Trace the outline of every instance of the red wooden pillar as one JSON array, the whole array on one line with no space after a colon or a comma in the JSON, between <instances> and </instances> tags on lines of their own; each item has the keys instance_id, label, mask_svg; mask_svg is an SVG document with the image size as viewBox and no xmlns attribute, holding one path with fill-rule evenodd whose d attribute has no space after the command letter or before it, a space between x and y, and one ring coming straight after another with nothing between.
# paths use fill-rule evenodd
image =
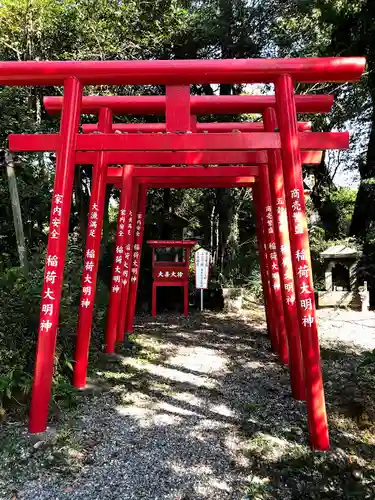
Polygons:
<instances>
[{"instance_id":1,"label":"red wooden pillar","mask_svg":"<svg viewBox=\"0 0 375 500\"><path fill-rule=\"evenodd\" d=\"M75 166L75 140L79 125L82 94L82 86L79 80L73 77L67 79L64 84L64 93L63 106L60 129L60 142L57 154L55 179L52 198L50 222L42 297L36 357L30 411L29 432L34 433L42 432L46 429L53 372L55 347L59 316L65 258L68 237L71 201Z\"/></svg>"},{"instance_id":2,"label":"red wooden pillar","mask_svg":"<svg viewBox=\"0 0 375 500\"><path fill-rule=\"evenodd\" d=\"M255 213L256 219L256 228L260 262L260 267L263 291L265 311L267 325L267 329L271 342L271 347L274 352L278 352L278 334L276 326L276 322L274 316L274 310L272 298L271 287L268 275L267 246L264 240L263 227L261 217L261 211L259 201L259 188L258 184L255 184L252 189L253 195L253 201L256 209Z\"/></svg>"},{"instance_id":3,"label":"red wooden pillar","mask_svg":"<svg viewBox=\"0 0 375 500\"><path fill-rule=\"evenodd\" d=\"M87 366L95 296L102 229L106 186L107 166L105 159L105 153L101 152L97 154L97 160L93 166L92 181L92 186L88 219L88 227L82 279L82 286L79 310L73 379L73 385L77 388L83 388L86 384ZM112 112L107 108L101 108L99 114L98 130L105 133L110 133L112 128Z\"/></svg>"},{"instance_id":4,"label":"red wooden pillar","mask_svg":"<svg viewBox=\"0 0 375 500\"><path fill-rule=\"evenodd\" d=\"M301 341L304 362L307 406L311 444L314 449L325 450L329 448L329 438L321 367L312 275L304 194L301 159L297 126L293 81L289 75L281 75L276 83L276 95L277 117L280 130L281 148L290 239L297 308L300 323Z\"/></svg>"},{"instance_id":5,"label":"red wooden pillar","mask_svg":"<svg viewBox=\"0 0 375 500\"><path fill-rule=\"evenodd\" d=\"M278 261L285 322L287 334L289 351L289 366L291 381L292 394L295 399L302 400L305 398L305 393L303 365L298 318L294 290L294 285L287 218L286 214L284 184L281 155L279 150L268 150L268 166L273 214L276 248L279 260ZM274 108L267 108L263 115L264 125L265 131L274 132L277 127L276 114Z\"/></svg>"},{"instance_id":6,"label":"red wooden pillar","mask_svg":"<svg viewBox=\"0 0 375 500\"><path fill-rule=\"evenodd\" d=\"M184 284L184 313L185 317L187 317L189 313L189 294L188 285L189 275L188 273L187 280ZM186 248L185 252L185 260L186 258L188 272L189 273L189 265L190 261L191 249L190 248Z\"/></svg>"},{"instance_id":7,"label":"red wooden pillar","mask_svg":"<svg viewBox=\"0 0 375 500\"><path fill-rule=\"evenodd\" d=\"M136 275L131 278L129 286L129 294L125 328L125 333L131 333L133 330L135 312L136 306L137 290L138 286L143 242L144 226L144 221L146 209L147 195L147 185L142 183L139 187L138 203L136 219L136 223L134 240L133 251L133 259L137 264L137 269L139 270Z\"/></svg>"},{"instance_id":8,"label":"red wooden pillar","mask_svg":"<svg viewBox=\"0 0 375 500\"><path fill-rule=\"evenodd\" d=\"M117 342L123 342L127 310L130 281L138 274L138 262L133 260L133 243L136 225L136 214L138 202L139 183L134 178L133 183L131 205L131 212L129 212L128 221L128 226L126 229L125 240L124 244L125 246L123 274L121 284L122 291L117 333Z\"/></svg>"},{"instance_id":9,"label":"red wooden pillar","mask_svg":"<svg viewBox=\"0 0 375 500\"><path fill-rule=\"evenodd\" d=\"M280 359L284 364L288 364L288 347L284 317L281 289L280 274L278 263L278 256L275 235L275 226L273 218L272 202L271 198L269 180L268 165L261 165L259 172L259 194L261 214L263 221L264 240L267 247L265 250L268 258L268 272L271 285L271 290L273 299L273 303L278 335L278 350Z\"/></svg>"},{"instance_id":10,"label":"red wooden pillar","mask_svg":"<svg viewBox=\"0 0 375 500\"><path fill-rule=\"evenodd\" d=\"M125 165L123 170L117 228L116 239L116 246L112 270L111 287L108 310L107 323L105 337L105 353L114 353L117 334L118 319L119 315L121 296L121 284L126 250L125 245L125 235L127 231L126 225L128 216L130 216L130 209L132 185L132 179L133 165Z\"/></svg>"},{"instance_id":11,"label":"red wooden pillar","mask_svg":"<svg viewBox=\"0 0 375 500\"><path fill-rule=\"evenodd\" d=\"M151 313L152 317L155 317L157 314L157 303L156 305L157 299L157 287L155 282L153 282L152 287L152 308Z\"/></svg>"},{"instance_id":12,"label":"red wooden pillar","mask_svg":"<svg viewBox=\"0 0 375 500\"><path fill-rule=\"evenodd\" d=\"M155 280L153 275L152 292L152 297L151 314L154 318L157 314L157 288ZM156 260L156 250L153 246L152 249L152 272L154 276L154 263Z\"/></svg>"}]
</instances>

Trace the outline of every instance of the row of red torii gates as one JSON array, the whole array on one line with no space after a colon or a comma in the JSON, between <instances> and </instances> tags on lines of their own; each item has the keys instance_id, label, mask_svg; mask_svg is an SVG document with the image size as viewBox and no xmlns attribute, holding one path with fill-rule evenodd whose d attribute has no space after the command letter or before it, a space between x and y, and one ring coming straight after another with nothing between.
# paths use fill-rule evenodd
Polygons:
<instances>
[{"instance_id":1,"label":"row of red torii gates","mask_svg":"<svg viewBox=\"0 0 375 500\"><path fill-rule=\"evenodd\" d=\"M282 362L289 365L293 398L306 399L311 444L314 449L323 450L330 448L322 379L302 175L302 164L320 164L323 149L343 149L349 146L348 133L314 133L307 122L297 122L297 113L328 113L333 103L333 96L294 95L294 82L342 82L359 80L366 62L363 58L299 59L176 61L40 62L0 62L0 85L64 85L64 97L47 97L44 102L49 113L61 112L60 134L9 135L9 146L12 151L56 151L56 169L53 193L30 414L29 431L35 433L46 430L56 342L75 164L93 164L93 173L74 369L74 385L81 389L85 384L101 235L106 183L112 183L121 190L112 278L104 348L109 354L133 327L147 191L151 187L252 187L257 214L257 228L268 329L272 347ZM275 96L190 96L190 84L219 83L275 83ZM166 95L157 97L82 97L83 85L145 85L150 84L166 85ZM263 123L198 123L195 116L206 114L231 114L256 113L263 115ZM165 123L117 124L112 121L115 114L130 115L165 114ZM98 124L82 126L83 134L78 133L82 113L98 113Z\"/></svg>"}]
</instances>

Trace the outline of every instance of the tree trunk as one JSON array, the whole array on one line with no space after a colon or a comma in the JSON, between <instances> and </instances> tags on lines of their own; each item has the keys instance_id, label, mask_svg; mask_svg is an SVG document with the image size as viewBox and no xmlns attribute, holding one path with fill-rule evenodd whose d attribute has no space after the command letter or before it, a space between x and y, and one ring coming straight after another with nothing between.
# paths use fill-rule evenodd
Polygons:
<instances>
[{"instance_id":1,"label":"tree trunk","mask_svg":"<svg viewBox=\"0 0 375 500\"><path fill-rule=\"evenodd\" d=\"M113 185L107 184L106 189L104 204L103 219L102 238L101 242L100 259L101 261L108 245L109 239L110 230L109 215L109 202Z\"/></svg>"},{"instance_id":2,"label":"tree trunk","mask_svg":"<svg viewBox=\"0 0 375 500\"><path fill-rule=\"evenodd\" d=\"M322 160L318 167L313 170L315 182L310 195L311 200L315 209L318 213L321 221L325 230L326 239L333 239L338 237L338 231L340 215L336 206L330 201L330 194L334 188L334 184L325 162L326 154L327 153L323 152ZM325 132L329 131L327 128Z\"/></svg>"},{"instance_id":3,"label":"tree trunk","mask_svg":"<svg viewBox=\"0 0 375 500\"><path fill-rule=\"evenodd\" d=\"M42 89L38 87L35 87L35 104L36 122L38 129L38 131L41 131L42 117L43 97L42 93ZM38 153L38 160L39 166L43 175L45 175L45 171L46 169L45 167L44 154L45 153L42 152Z\"/></svg>"},{"instance_id":4,"label":"tree trunk","mask_svg":"<svg viewBox=\"0 0 375 500\"><path fill-rule=\"evenodd\" d=\"M233 9L233 2L230 0L220 0L219 4L220 12L221 23L223 31L221 38L221 57L224 59L229 59L233 58L233 49L234 45L233 36L233 24L234 20ZM220 95L230 95L232 91L233 84L220 84Z\"/></svg>"},{"instance_id":5,"label":"tree trunk","mask_svg":"<svg viewBox=\"0 0 375 500\"><path fill-rule=\"evenodd\" d=\"M214 233L215 215L215 206L212 207L212 208L210 220L210 242L209 246L211 255L213 255L214 247Z\"/></svg>"},{"instance_id":6,"label":"tree trunk","mask_svg":"<svg viewBox=\"0 0 375 500\"><path fill-rule=\"evenodd\" d=\"M18 192L17 183L14 166L13 156L11 152L6 152L5 157L7 175L12 209L15 232L17 244L17 248L21 267L26 273L28 270L27 252L26 249L21 210Z\"/></svg>"},{"instance_id":7,"label":"tree trunk","mask_svg":"<svg viewBox=\"0 0 375 500\"><path fill-rule=\"evenodd\" d=\"M219 226L220 224L219 215L217 212L216 216L215 227L215 235L216 239L215 244L215 252L214 259L215 265L217 265L219 256L219 246L220 242L219 233Z\"/></svg>"},{"instance_id":8,"label":"tree trunk","mask_svg":"<svg viewBox=\"0 0 375 500\"><path fill-rule=\"evenodd\" d=\"M165 223L166 220L170 220L168 216L171 212L171 191L169 188L165 188L164 190L163 188L163 213L165 216L161 222L161 226L160 230L161 238L167 240L171 238L170 231L170 225Z\"/></svg>"},{"instance_id":9,"label":"tree trunk","mask_svg":"<svg viewBox=\"0 0 375 500\"><path fill-rule=\"evenodd\" d=\"M375 188L375 77L374 73L375 69L375 64L369 60L368 67L368 78L373 106L372 119L372 124L368 146L366 162L363 166L359 165L361 180L357 195L356 202L351 224L350 234L354 236L364 237L369 229L370 225L375 219L375 208L374 204Z\"/></svg>"},{"instance_id":10,"label":"tree trunk","mask_svg":"<svg viewBox=\"0 0 375 500\"><path fill-rule=\"evenodd\" d=\"M81 236L83 247L85 246L88 222L89 200L89 196L84 193L82 177L82 167L76 167L75 172L75 183L76 205L76 209L78 213L79 227L79 231Z\"/></svg>"}]
</instances>

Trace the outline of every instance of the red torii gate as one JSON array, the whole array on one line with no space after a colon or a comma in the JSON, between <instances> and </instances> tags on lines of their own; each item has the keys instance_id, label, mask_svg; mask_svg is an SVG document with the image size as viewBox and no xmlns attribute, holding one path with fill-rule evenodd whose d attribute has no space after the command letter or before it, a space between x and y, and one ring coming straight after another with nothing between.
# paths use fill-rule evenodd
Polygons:
<instances>
[{"instance_id":1,"label":"red torii gate","mask_svg":"<svg viewBox=\"0 0 375 500\"><path fill-rule=\"evenodd\" d=\"M115 108L117 112L123 112L127 111L127 106L140 112L155 112L155 98L146 98L146 102L141 98L142 107L137 104L137 97L124 98L122 97L95 97L88 98L83 98L82 107L92 113L96 102L96 111L106 109L102 107L109 104ZM284 319L280 293L273 291L274 297L278 310L275 316L277 320L269 321L270 329L277 328L276 324L278 323L279 332L275 331L273 336L274 340L273 345L275 349L280 351L281 358L284 363L288 363L288 353L286 336L284 326ZM225 112L239 109L237 105L245 103L247 111L260 111L264 106L275 103L273 96L234 96L235 101L230 105L231 100L224 98L226 106ZM298 100L300 109L311 112L315 105L317 110L327 112L332 104L332 100L331 96L320 96L316 100L316 96L312 96L312 102L310 102L311 96L299 96ZM212 129L214 131L220 130L225 131L238 127L238 129L251 130L264 130L263 124L259 123L236 124L235 123L222 124L208 124L208 129L210 125L215 125ZM198 103L204 104L205 108L196 106L196 111L201 113L202 109L206 112L218 110L217 103L223 100L221 96L206 98L198 98ZM114 331L117 321L119 304L117 300L110 300L110 304L109 325L107 329ZM83 297L82 302L87 308L83 314L86 320L78 322L83 329L89 330L91 325L91 310L88 309L88 298ZM56 111L57 107L62 107L62 98L57 97L47 98L45 100L45 104L48 110ZM106 352L114 352L114 334L112 334L110 342L107 342ZM166 101L172 97L167 88L167 94L166 98L156 99L159 106L163 104L164 108ZM294 314L287 313L288 317L296 319L295 303L288 303L289 309L294 309ZM301 390L296 388L293 392L294 396L300 399L303 397ZM290 329L297 329L297 322L291 319L289 322ZM309 123L302 122L301 125L302 130L309 130L310 126ZM119 286L115 283L113 290L119 292ZM178 88L177 97L180 97L183 90ZM115 275L113 279L120 280L119 275ZM80 338L81 329L79 326L78 331L78 335ZM342 139L347 142L347 137L343 135ZM124 309L123 305L124 298L121 302L121 309ZM151 124L150 130L154 130L154 124ZM123 336L119 335L116 339L121 340ZM84 287L84 292L88 291L89 287ZM116 255L114 260L122 258ZM298 337L297 330L294 337ZM128 125L124 125L125 131ZM162 170L158 174L163 175ZM123 293L123 297L126 297L126 293ZM296 380L301 377L295 377ZM298 386L294 385L293 389ZM189 94L190 101L192 99ZM197 171L193 174L197 175ZM298 387L302 387L300 383ZM121 248L121 245L116 247Z\"/></svg>"},{"instance_id":2,"label":"red torii gate","mask_svg":"<svg viewBox=\"0 0 375 500\"><path fill-rule=\"evenodd\" d=\"M144 218L146 200L145 197L145 191L147 187L188 188L194 188L199 187L203 188L214 187L252 187L256 180L256 177L218 177L214 176L207 179L195 177L182 181L180 177L168 177L168 181L164 181L162 177L143 179L139 179L140 184L140 191L137 212L137 218ZM122 302L120 310L126 313L125 326L125 333L131 333L133 329L135 306L135 301L137 290L137 279L135 283L129 282L129 292L128 307L124 308ZM108 182L116 183L114 187L120 187L118 181L119 171L116 177L113 171L121 169L108 169ZM142 249L142 236L142 232L135 242L134 247L137 246L135 250L139 251L139 257ZM123 335L121 324L121 316L117 332L117 341L122 341ZM298 399L300 399L301 390L296 392L293 391L293 395ZM316 163L320 163L321 152L315 155ZM248 168L249 167L228 167L232 170L236 170ZM203 175L208 169L200 169L197 173ZM85 385L85 378L78 385L79 388ZM220 174L221 167L215 167L216 173ZM266 284L264 286L265 293L267 293ZM311 158L309 163L315 159ZM75 367L79 364L77 360ZM145 169L149 171L154 169ZM173 170L178 170L174 167Z\"/></svg>"},{"instance_id":3,"label":"red torii gate","mask_svg":"<svg viewBox=\"0 0 375 500\"><path fill-rule=\"evenodd\" d=\"M145 97L136 97L108 96L100 97L96 96L83 98L82 105L82 110L92 113L96 113L106 107L110 107L112 112L121 113L129 112L138 113L165 113L167 101L176 97L167 92L167 96ZM275 100L273 96L224 96L193 97L189 95L192 110L197 113L228 112L238 112L238 110L253 112L262 111L266 106L275 105ZM200 126L202 131L226 132L232 129L246 131L264 130L262 123L225 123L203 124L195 123L195 117L191 116L191 126L197 130ZM298 111L309 112L328 112L333 102L332 96L297 96ZM135 131L149 132L166 130L167 124L123 124L112 126L112 130ZM62 97L46 97L43 102L49 112L58 112L62 106ZM301 130L309 130L311 124L304 122L299 124ZM83 131L97 130L97 126L83 125ZM180 89L176 92L178 97L185 89Z\"/></svg>"},{"instance_id":4,"label":"red torii gate","mask_svg":"<svg viewBox=\"0 0 375 500\"><path fill-rule=\"evenodd\" d=\"M142 114L151 113L161 113L168 111L167 103L184 95L184 88L179 88L173 93L167 93L166 97L147 97L138 99L137 97L100 97L94 96L83 99L82 106L85 111L94 113L106 106L110 107L112 111L121 114L129 111ZM224 97L220 96L202 97L193 97L189 95L191 110L197 114L217 112L238 112L239 110L251 112L262 112L267 106L275 106L275 100L273 96L238 96ZM289 340L293 343L294 337L296 348L290 348L295 358L296 376L292 378L292 387L293 395L298 399L302 399L304 395L301 382L293 384L293 380L301 380L302 364L296 360L300 359L299 338L296 307L295 303L288 301L288 297L283 297L287 320L287 326L291 332ZM274 300L277 310L274 319L268 321L271 330L275 328L278 322L279 332L275 331L272 336L274 349L279 351L283 363L288 363L288 348L284 327L284 317L280 293L274 292ZM191 116L191 126L193 130L207 132L227 132L232 129L236 131L261 131L265 128L262 123L226 123L200 124L195 121L195 116ZM296 96L297 109L306 112L329 111L333 101L331 96L319 96L319 100L314 96ZM131 131L156 132L166 131L173 117L167 115L167 124L112 124L112 131L131 132ZM48 97L43 100L48 112L56 112L62 106L62 98ZM96 125L83 125L83 132L89 132L98 130ZM309 130L311 127L309 123L303 122L298 124L300 130ZM287 233L283 240L288 240ZM122 339L121 334L118 340Z\"/></svg>"},{"instance_id":5,"label":"red torii gate","mask_svg":"<svg viewBox=\"0 0 375 500\"><path fill-rule=\"evenodd\" d=\"M291 353L291 362L290 367L293 396L297 399L304 399L304 389L302 365L300 350L300 340L297 332L296 337L292 338L290 334L288 339L289 349ZM143 169L144 173L154 171L155 175L158 173L158 185L165 187L212 187L216 186L229 187L229 184L221 178L212 178L204 182L195 177L190 180L186 180L182 181L179 177L174 178L169 177L167 182L163 180L163 172L159 172L160 168L155 168L154 167ZM245 180L247 185L252 185L256 178L248 179L238 177L234 179L233 186L245 185ZM120 324L117 331L117 341L123 341L123 329L120 317ZM182 172L187 169L165 168L160 169L171 175L176 169ZM249 168L247 167L230 167L226 169L229 174L236 170ZM210 174L219 173L214 170L225 170L221 167L215 167L211 170ZM135 303L130 298L129 307L133 309L133 318ZM121 305L121 309L125 315L127 309ZM207 169L200 169L202 176ZM319 159L321 155L316 155L316 161L320 161ZM138 249L140 255L141 243ZM151 185L156 186L155 180ZM122 300L125 294L123 290ZM138 213L142 210L138 208ZM114 176L113 171L110 175ZM135 285L135 294L136 292L136 283ZM131 287L131 283L128 285ZM285 344L287 343L285 338Z\"/></svg>"},{"instance_id":6,"label":"red torii gate","mask_svg":"<svg viewBox=\"0 0 375 500\"><path fill-rule=\"evenodd\" d=\"M143 184L148 188L153 187L217 187L230 187L252 185L258 172L258 167L195 167L193 171L188 171L190 175L184 178L184 171L189 170L182 167L132 167L132 177L137 182L133 183L131 195L126 189L121 195L116 240L116 250L113 261L125 264L125 260L122 256L122 248L127 247L128 256L124 257L132 263L132 252L135 244L138 248L137 261L133 262L134 266L130 266L134 276L125 274L122 289L118 290L117 285L121 280L115 276L120 276L122 271L114 269L112 276L112 285L116 287L111 289L108 318L106 332L106 352L111 353L115 351L115 342L121 342L124 338L125 322L127 334L132 331L138 278L138 271L142 238L143 224L138 235L137 231L135 237L140 236L140 241L132 242L132 232L125 234L127 225L126 214L122 215L123 206L131 207L131 217L134 221L137 206L137 183ZM122 187L118 180L120 175L124 175L125 169L108 169L108 182L114 182L118 187ZM137 212L136 220L143 220L146 200L145 198ZM87 323L84 324L83 330L78 329L78 335L82 334L83 338L89 338L90 334ZM134 284L134 293L129 293L131 298L128 306L128 286L132 287L132 279ZM126 313L128 307L131 320L126 320ZM81 379L81 388L85 383L85 379ZM120 291L122 293L121 302L118 296ZM136 228L132 223L133 233ZM100 239L95 244L100 244ZM127 196L129 201L124 200Z\"/></svg>"},{"instance_id":7,"label":"red torii gate","mask_svg":"<svg viewBox=\"0 0 375 500\"><path fill-rule=\"evenodd\" d=\"M209 175L229 175L251 173L256 175L258 171L257 167L232 167L224 173L223 167L212 168L196 169L190 171L186 169L174 169L174 174L185 175L189 174L197 179L198 183L202 182L203 178ZM84 295L82 297L79 317L78 338L78 343L80 343L80 339L89 339L90 335L93 303L93 297L88 297ZM86 258L84 265L85 269L94 272L89 276L84 276L83 279L88 281L83 283L83 294L87 294L90 289L94 295L95 287L97 262L92 261L92 255L97 254L97 250L91 250L94 248L99 248L100 238L95 245L90 241L87 242ZM107 334L106 352L114 352L115 342L115 332L117 325L120 305L119 300L113 299L113 294L111 294L110 307L110 313L108 317L108 323L107 332L113 331L113 334ZM154 168L146 168L144 167L138 170L144 175L151 174L161 177L172 175L171 171L164 167ZM308 163L319 163L322 155L318 152L308 152L304 154L304 160ZM274 338L282 337L284 339L281 343L284 349L284 359L281 354L282 361L287 364L287 343L284 330L279 333L274 332ZM86 381L86 366L81 376L74 377L75 384L78 388L84 386ZM101 205L95 202L95 176L97 169L94 173L93 193L91 201L95 209L94 214L96 217L96 208ZM272 329L276 328L273 323L277 323L282 326L283 322L282 312L276 321L269 321ZM119 282L114 284L114 291L118 293L119 288L120 277L118 273L113 277ZM303 398L301 390L293 390L294 395L298 400ZM126 307L126 298L121 300L121 311ZM77 360L75 373L79 373L81 364ZM273 341L273 345L276 351L278 350L278 343ZM121 341L124 335L118 335L116 340ZM99 217L99 222L95 221L90 223L101 224L101 217ZM83 162L90 161L90 159L81 158ZM120 255L115 255L115 259L122 259ZM120 244L115 247L121 249L122 245ZM89 220L92 216L90 210ZM89 230L89 237L90 233L95 231ZM126 293L123 293L123 297L126 297ZM294 329L298 325L294 323ZM128 240L126 245L130 246ZM294 377L297 380L301 377ZM86 347L83 351L87 351Z\"/></svg>"},{"instance_id":8,"label":"red torii gate","mask_svg":"<svg viewBox=\"0 0 375 500\"><path fill-rule=\"evenodd\" d=\"M302 377L300 377L299 382L300 387L302 384L301 383ZM129 185L130 185L129 181L128 184ZM286 346L286 341L285 344ZM297 378L296 380L298 380ZM265 170L265 169L264 168L264 170ZM161 172L160 171L160 173L161 173ZM121 209L120 208L120 210L121 210ZM121 214L121 211L120 212ZM298 338L298 340L299 340L299 339ZM86 355L87 357L87 354Z\"/></svg>"},{"instance_id":9,"label":"red torii gate","mask_svg":"<svg viewBox=\"0 0 375 500\"><path fill-rule=\"evenodd\" d=\"M240 169L245 170L252 167L216 167L207 171L218 175L212 176L205 176L205 172L208 168L198 168L200 176L183 179L181 175L179 176L174 172L169 176L167 180L160 176L156 177L148 177L142 176L137 179L140 185L140 189L137 202L137 192L133 198L137 203L137 220L142 219L141 232L133 234L134 241L133 246L133 250L137 251L137 267L138 267L142 249L143 229L143 221L146 205L146 193L148 188L156 187L171 188L194 188L199 187L203 188L222 187L250 187L256 182L256 177L252 176L239 176L234 173ZM122 297L117 330L117 342L121 342L124 338L124 332L129 333L133 331L134 316L136 304L136 299L138 279L138 272L134 280L129 282L128 298L126 295L126 290L121 291L125 297ZM169 171L183 171L183 168L173 167ZM134 176L138 175L135 170ZM107 178L110 179L110 173ZM153 170L148 168L147 171ZM116 187L120 187L117 183Z\"/></svg>"},{"instance_id":10,"label":"red torii gate","mask_svg":"<svg viewBox=\"0 0 375 500\"><path fill-rule=\"evenodd\" d=\"M109 105L117 112L127 112L129 108L138 112L162 112L165 108L167 100L172 97L167 91L167 97L148 97L144 98L132 97L84 97L82 103L82 109L88 112L103 111L105 105ZM245 105L245 111L261 111L265 106L275 104L274 96L235 96L233 100L221 96L193 98L189 96L197 113L224 110L217 105L225 105L225 111L236 111ZM331 107L333 100L331 96L298 96L299 109L306 112L316 111L327 112ZM229 124L208 124L203 127L213 131L226 131L238 127L239 130L262 130L264 126L260 123L227 123ZM92 309L88 305L90 300L86 297L82 297L82 302L86 307L80 315L85 319L79 322L78 334L80 338L81 329L90 331ZM62 105L62 98L56 97L48 97L43 100L48 112L56 112ZM109 329L115 329L118 306L116 300L110 302ZM115 342L111 341L107 346L107 352L113 352ZM300 124L302 130L310 130L310 124L304 122ZM283 362L287 362L286 355L286 341L282 343L285 349ZM283 325L283 316L277 315L279 324ZM90 288L96 288L86 286L83 291L87 293ZM150 124L150 130L155 130L155 124ZM119 287L116 283L113 290L118 291ZM114 279L119 280L120 278L117 274ZM121 260L120 255L114 258ZM121 301L121 309L123 309L123 301ZM141 105L137 102L140 98ZM92 262L86 264L92 266ZM280 336L285 337L284 332ZM215 126L210 129L210 125Z\"/></svg>"},{"instance_id":11,"label":"red torii gate","mask_svg":"<svg viewBox=\"0 0 375 500\"><path fill-rule=\"evenodd\" d=\"M151 178L148 179L148 184L152 186L175 187L211 187L250 186L254 184L255 178L234 177L233 180L223 177L217 177L204 180L205 171L214 174L225 173L229 175L241 169L246 170L252 167L228 167L224 169L223 167L205 168L198 168L196 174L200 171L201 177L196 176L192 177L188 180L176 177L174 180L171 176L165 182L163 173L173 175L173 171L178 170L182 172L187 169L171 167L165 168L161 167L157 168L147 168L139 169L145 173L153 170L155 175L158 174L158 182L151 182ZM274 350L279 353L281 360L285 363L289 362L283 358L283 352L280 346L282 344L287 353L288 343L291 354L291 362L290 367L292 387L292 394L297 399L304 399L303 367L302 364L298 326L296 322L292 326L296 332L294 336L288 330L288 339L287 341L285 329L277 331L280 320L274 323L270 320L271 326L270 333ZM126 331L128 332L132 331L135 303L135 295L129 302L129 308L134 312L129 314ZM120 317L117 333L117 341L123 341L123 322ZM121 304L121 309L124 315L126 311L126 292L124 289ZM269 294L268 280L264 284L265 294ZM114 337L110 343L112 347L109 352L114 352ZM320 161L321 153L314 155L316 161ZM269 278L271 279L271 262L268 267L270 272ZM141 244L137 244L137 251L141 250ZM254 170L253 166L253 174L257 174L260 169ZM138 210L140 218L142 216L142 209ZM266 166L262 169L266 172ZM265 190L265 196L269 196ZM125 302L125 307L123 304L123 299ZM129 283L130 288L133 284ZM281 295L278 300L281 301ZM110 336L111 332L107 330ZM273 301L269 299L269 303ZM188 172L191 174L195 172Z\"/></svg>"},{"instance_id":12,"label":"red torii gate","mask_svg":"<svg viewBox=\"0 0 375 500\"><path fill-rule=\"evenodd\" d=\"M298 384L301 385L301 383ZM130 185L129 182L128 184ZM286 341L285 344L286 346ZM160 171L160 173L161 173L161 172Z\"/></svg>"},{"instance_id":13,"label":"red torii gate","mask_svg":"<svg viewBox=\"0 0 375 500\"><path fill-rule=\"evenodd\" d=\"M55 341L67 233L72 183L72 172L77 150L98 151L98 155L103 155L105 151L133 150L168 151L182 150L202 153L205 149L230 150L266 149L275 153L281 148L286 189L286 203L291 239L292 254L307 268L307 274L301 282L298 262L293 259L293 270L300 321L305 369L308 411L312 445L318 449L326 449L329 445L320 368L319 353L313 296L308 305L309 315L304 313L307 300L306 294L312 294L312 288L301 171L300 144L305 147L320 148L325 147L319 138L307 139L297 133L295 102L293 92L293 80L309 82L357 80L362 73L365 62L362 58L327 58L320 59L193 61L70 62L62 63L42 62L0 63L0 83L15 85L29 84L56 85L64 83L64 105L57 159L55 185L52 212L59 216L57 229L50 232L47 258L57 256L53 279L47 266L43 296L49 295L57 307L53 309L47 330L46 321L42 319L38 345L38 354L41 350L53 353ZM232 134L229 142L226 133L221 137L201 134L158 136L156 140L144 134L141 142L138 137L120 136L115 142L110 135L103 134L94 138L76 135L79 120L82 84L142 84L153 83L182 85L192 83L213 83L217 81L228 83L274 82L276 90L276 108L280 134L269 132L257 134L257 140L249 134ZM44 402L43 397L38 394L39 385L43 379L49 393L53 364L52 358L44 365L45 371L42 375L37 367L35 375L31 415L39 410L38 404ZM42 430L39 422L32 431ZM264 217L268 220L269 209Z\"/></svg>"}]
</instances>

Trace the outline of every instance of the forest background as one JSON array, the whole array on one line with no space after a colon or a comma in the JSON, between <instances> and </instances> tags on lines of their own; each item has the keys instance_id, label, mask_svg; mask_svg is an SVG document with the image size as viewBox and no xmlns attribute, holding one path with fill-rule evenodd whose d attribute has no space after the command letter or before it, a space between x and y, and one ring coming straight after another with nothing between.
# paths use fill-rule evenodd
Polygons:
<instances>
[{"instance_id":1,"label":"forest background","mask_svg":"<svg viewBox=\"0 0 375 500\"><path fill-rule=\"evenodd\" d=\"M332 84L298 85L296 92L335 94L335 103L330 115L300 116L311 121L315 131L349 130L351 134L351 151L326 153L320 166L304 171L306 188L311 192L308 200L310 240L316 289L323 287L323 270L320 252L334 243L348 243L361 249L363 253L358 269L359 282L367 281L371 290L375 290L375 103L375 3L370 0L209 0L0 0L0 60L89 60L184 59L335 56L367 56L366 74L358 84ZM54 171L55 155L45 154L11 156L7 150L7 135L11 133L58 132L58 119L47 115L41 103L45 95L61 95L62 88L4 87L0 90L0 162L2 173L0 180L0 406L29 393L33 364ZM159 189L149 191L145 238L173 239L184 234L198 239L200 244L211 251L215 265L210 294L215 299L223 286L242 286L259 296L261 291L251 191L244 189ZM67 391L80 291L80 282L90 194L91 167L76 167L65 282L61 310L54 388L55 399ZM115 230L118 193L108 185L94 325L93 351L102 343ZM8 181L14 172L17 180L26 248L25 265L21 267L13 221ZM272 86L192 85L191 92L196 95L273 93ZM85 94L117 95L164 94L164 87L85 87ZM151 259L146 247L143 255L138 304L143 312L150 309ZM254 118L244 115L214 117L223 121L240 121ZM82 121L93 122L96 117L84 117ZM127 122L129 117L117 117L118 121ZM212 121L213 117L200 117Z\"/></svg>"}]
</instances>

